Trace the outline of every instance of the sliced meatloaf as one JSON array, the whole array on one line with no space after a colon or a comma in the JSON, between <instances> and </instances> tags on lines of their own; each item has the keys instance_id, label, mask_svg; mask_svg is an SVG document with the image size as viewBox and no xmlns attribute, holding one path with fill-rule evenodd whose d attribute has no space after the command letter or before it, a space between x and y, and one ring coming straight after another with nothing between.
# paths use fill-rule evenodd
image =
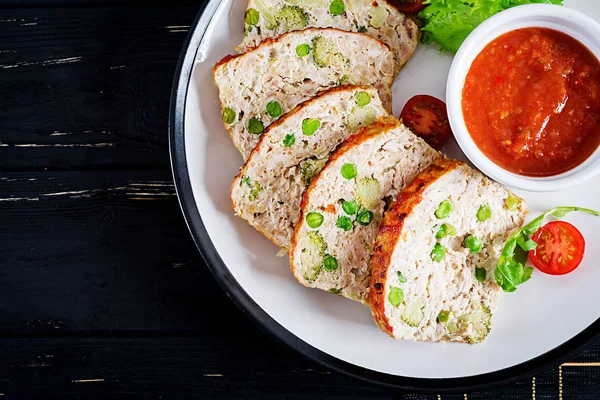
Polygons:
<instances>
[{"instance_id":1,"label":"sliced meatloaf","mask_svg":"<svg viewBox=\"0 0 600 400\"><path fill-rule=\"evenodd\" d=\"M387 113L374 88L365 86L344 85L330 89L294 108L269 127L264 133L237 177L233 181L231 192L232 204L236 214L247 221L280 247L287 247L298 217L301 198L309 183L325 164L332 150L363 125L368 125Z\"/></svg>"},{"instance_id":2,"label":"sliced meatloaf","mask_svg":"<svg viewBox=\"0 0 600 400\"><path fill-rule=\"evenodd\" d=\"M370 271L370 262L378 229L386 204L392 201L400 190L440 155L393 117L384 117L349 138L333 152L325 167L312 181L302 199L300 214L290 246L291 268L297 280L305 286L327 290L363 302L367 301Z\"/></svg>"},{"instance_id":3,"label":"sliced meatloaf","mask_svg":"<svg viewBox=\"0 0 600 400\"><path fill-rule=\"evenodd\" d=\"M525 221L526 205L524 201L461 162L444 159L440 159L422 173L399 194L397 200L386 213L379 230L373 258L370 291L370 303L375 320L382 330L394 338L418 341L451 341L477 343L485 339L490 331L492 315L496 308L499 289L494 280L494 270L504 244L509 235Z\"/></svg>"},{"instance_id":4,"label":"sliced meatloaf","mask_svg":"<svg viewBox=\"0 0 600 400\"><path fill-rule=\"evenodd\" d=\"M390 112L392 103L390 87L395 76L393 54L389 47L380 41L366 34L346 32L335 29L306 29L285 34L276 39L267 39L259 46L241 55L226 57L213 68L214 80L219 89L223 123L230 133L234 143L246 160L266 128L292 108L323 90L342 84L370 85L377 89L384 107Z\"/></svg>"},{"instance_id":5,"label":"sliced meatloaf","mask_svg":"<svg viewBox=\"0 0 600 400\"><path fill-rule=\"evenodd\" d=\"M331 27L347 31L362 32L370 35L389 45L395 54L395 61L397 72L406 63L415 50L419 40L419 31L417 25L394 7L383 0L374 1L370 0L249 0L247 10L245 14L245 28L243 42L238 46L237 51L243 52L250 48L257 46L261 41L267 38L274 38L286 32L304 29L310 27L326 28Z\"/></svg>"}]
</instances>

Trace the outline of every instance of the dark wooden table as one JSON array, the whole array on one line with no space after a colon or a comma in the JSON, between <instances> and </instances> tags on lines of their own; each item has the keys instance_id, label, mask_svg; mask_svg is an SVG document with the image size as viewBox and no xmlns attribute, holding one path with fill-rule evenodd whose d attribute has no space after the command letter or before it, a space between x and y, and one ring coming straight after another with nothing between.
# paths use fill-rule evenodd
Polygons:
<instances>
[{"instance_id":1,"label":"dark wooden table","mask_svg":"<svg viewBox=\"0 0 600 400\"><path fill-rule=\"evenodd\" d=\"M0 0L0 289L0 398L50 399L191 398L276 399L361 398L432 399L600 399L600 366L585 363L600 361L600 346L593 347L566 365L512 385L487 392L450 395L412 395L374 387L330 371L285 348L253 325L223 292L208 271L190 237L179 208L171 176L167 138L168 103L176 64L183 41L199 9L200 1L34 1Z\"/></svg>"}]
</instances>

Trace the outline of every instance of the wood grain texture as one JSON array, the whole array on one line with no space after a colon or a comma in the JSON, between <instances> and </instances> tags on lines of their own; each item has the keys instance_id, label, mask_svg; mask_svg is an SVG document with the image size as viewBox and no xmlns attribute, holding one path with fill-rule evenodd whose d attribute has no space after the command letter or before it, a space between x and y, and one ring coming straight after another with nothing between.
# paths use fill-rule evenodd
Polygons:
<instances>
[{"instance_id":1,"label":"wood grain texture","mask_svg":"<svg viewBox=\"0 0 600 400\"><path fill-rule=\"evenodd\" d=\"M191 7L129 8L4 9L0 16L0 150L0 170L49 169L57 170L82 168L89 169L108 166L112 169L154 168L158 165L168 167L167 124L171 85L182 44L198 9Z\"/></svg>"},{"instance_id":2,"label":"wood grain texture","mask_svg":"<svg viewBox=\"0 0 600 400\"><path fill-rule=\"evenodd\" d=\"M131 399L186 399L190 398L257 399L337 399L402 398L397 394L367 385L316 366L283 349L276 348L264 341L245 342L219 338L122 338L109 337L19 341L6 339L0 353L0 370L10 369L11 374L0 379L0 391L8 398L25 391L34 398L63 399L79 396L86 399L126 398ZM271 365L268 369L256 365Z\"/></svg>"},{"instance_id":3,"label":"wood grain texture","mask_svg":"<svg viewBox=\"0 0 600 400\"><path fill-rule=\"evenodd\" d=\"M249 342L241 338L175 337L75 337L46 339L4 339L0 354L0 371L11 371L0 378L0 391L9 399L26 392L30 398L59 399L71 398L98 399L126 398L130 399L213 398L238 399L354 399L455 400L532 399L532 380L525 380L504 388L473 393L450 395L417 395L391 391L365 384L320 367L281 347L274 347L270 341L259 338ZM598 399L593 382L597 380L600 368L574 369L563 368L563 399ZM536 400L553 400L558 399L559 377L557 368L536 376ZM600 349L597 345L592 351L597 358Z\"/></svg>"},{"instance_id":4,"label":"wood grain texture","mask_svg":"<svg viewBox=\"0 0 600 400\"><path fill-rule=\"evenodd\" d=\"M69 332L128 331L146 332L152 331L190 332L224 336L239 323L237 312L202 262L184 223L168 171L108 172L85 172L7 173L0 174L0 262L4 267L0 272L0 285L4 294L0 297L0 335L25 333L50 334ZM209 323L224 312L231 317L219 324Z\"/></svg>"}]
</instances>

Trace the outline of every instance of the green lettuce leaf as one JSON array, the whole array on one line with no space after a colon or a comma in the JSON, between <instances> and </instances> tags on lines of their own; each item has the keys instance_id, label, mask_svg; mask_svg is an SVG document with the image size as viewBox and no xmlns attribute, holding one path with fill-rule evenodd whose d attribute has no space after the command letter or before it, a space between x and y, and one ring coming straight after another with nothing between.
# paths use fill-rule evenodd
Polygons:
<instances>
[{"instance_id":1,"label":"green lettuce leaf","mask_svg":"<svg viewBox=\"0 0 600 400\"><path fill-rule=\"evenodd\" d=\"M419 17L423 22L422 30L423 34L422 39L423 43L438 43L442 51L455 53L466 38L478 25L488 18L499 12L514 6L537 3L563 5L563 0L425 0L426 7L419 13Z\"/></svg>"}]
</instances>

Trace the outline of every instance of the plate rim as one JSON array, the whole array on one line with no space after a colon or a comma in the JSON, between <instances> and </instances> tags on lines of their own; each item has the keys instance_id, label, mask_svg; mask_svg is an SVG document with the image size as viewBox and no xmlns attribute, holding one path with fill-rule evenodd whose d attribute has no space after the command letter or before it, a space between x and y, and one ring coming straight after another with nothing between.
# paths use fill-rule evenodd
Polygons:
<instances>
[{"instance_id":1,"label":"plate rim","mask_svg":"<svg viewBox=\"0 0 600 400\"><path fill-rule=\"evenodd\" d=\"M188 90L198 48L217 9L223 0L203 0L182 47L175 72L170 101L168 124L168 133L171 167L177 195L181 210L191 235L204 261L220 286L247 318L262 330L278 342L324 367L374 385L420 393L446 393L467 392L488 389L531 377L548 368L562 363L599 340L600 332L600 318L569 340L554 348L527 361L496 371L464 377L446 378L427 378L407 377L379 372L344 361L316 348L305 342L286 329L261 308L234 278L216 250L208 233L205 228L193 194L187 163L185 148L185 109Z\"/></svg>"}]
</instances>

